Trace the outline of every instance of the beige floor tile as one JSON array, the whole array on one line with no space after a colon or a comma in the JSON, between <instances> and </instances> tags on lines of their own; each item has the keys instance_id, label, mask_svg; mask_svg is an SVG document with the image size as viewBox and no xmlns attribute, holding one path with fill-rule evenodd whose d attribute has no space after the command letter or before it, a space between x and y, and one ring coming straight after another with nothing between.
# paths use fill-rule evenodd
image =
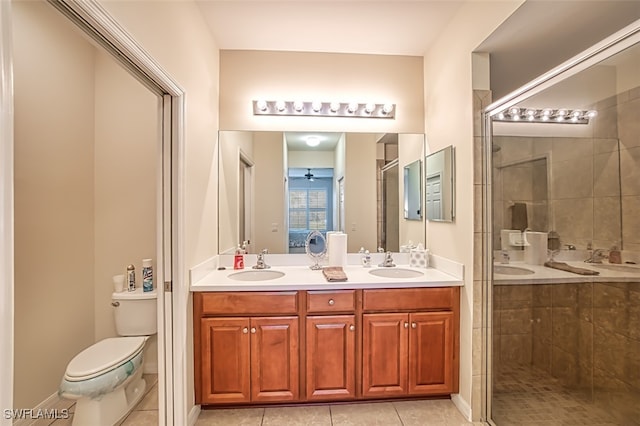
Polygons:
<instances>
[{"instance_id":1,"label":"beige floor tile","mask_svg":"<svg viewBox=\"0 0 640 426\"><path fill-rule=\"evenodd\" d=\"M332 426L330 406L301 406L299 407L280 407L266 408L261 426Z\"/></svg>"},{"instance_id":2,"label":"beige floor tile","mask_svg":"<svg viewBox=\"0 0 640 426\"><path fill-rule=\"evenodd\" d=\"M157 426L159 422L158 413L157 411L132 411L122 424L122 426Z\"/></svg>"},{"instance_id":3,"label":"beige floor tile","mask_svg":"<svg viewBox=\"0 0 640 426\"><path fill-rule=\"evenodd\" d=\"M392 403L390 402L382 403L369 403L341 405L332 405L331 410L332 426L386 426L403 425Z\"/></svg>"},{"instance_id":4,"label":"beige floor tile","mask_svg":"<svg viewBox=\"0 0 640 426\"><path fill-rule=\"evenodd\" d=\"M443 425L472 425L459 412L448 398L443 400L400 401L393 403L404 426Z\"/></svg>"},{"instance_id":5,"label":"beige floor tile","mask_svg":"<svg viewBox=\"0 0 640 426\"><path fill-rule=\"evenodd\" d=\"M153 410L157 411L159 409L158 398L158 387L155 383L143 398L134 409L136 411L149 411Z\"/></svg>"},{"instance_id":6,"label":"beige floor tile","mask_svg":"<svg viewBox=\"0 0 640 426\"><path fill-rule=\"evenodd\" d=\"M196 426L261 426L265 408L241 408L239 409L224 409L202 410L196 422Z\"/></svg>"}]
</instances>

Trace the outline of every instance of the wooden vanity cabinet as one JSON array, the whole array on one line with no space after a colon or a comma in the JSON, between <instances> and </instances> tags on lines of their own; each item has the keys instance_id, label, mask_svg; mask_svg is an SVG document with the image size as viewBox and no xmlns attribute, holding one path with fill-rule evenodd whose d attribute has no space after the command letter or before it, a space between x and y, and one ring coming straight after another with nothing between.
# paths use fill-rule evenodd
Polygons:
<instances>
[{"instance_id":1,"label":"wooden vanity cabinet","mask_svg":"<svg viewBox=\"0 0 640 426\"><path fill-rule=\"evenodd\" d=\"M194 292L194 334L196 403L206 405L236 405L258 403L284 403L308 401L344 401L361 399L445 395L458 392L459 316L459 287L260 292Z\"/></svg>"},{"instance_id":2,"label":"wooden vanity cabinet","mask_svg":"<svg viewBox=\"0 0 640 426\"><path fill-rule=\"evenodd\" d=\"M331 400L348 400L356 397L356 347L357 325L355 312L356 300L356 290L346 290L344 291L307 291L306 343L306 399L310 401Z\"/></svg>"},{"instance_id":3,"label":"wooden vanity cabinet","mask_svg":"<svg viewBox=\"0 0 640 426\"><path fill-rule=\"evenodd\" d=\"M458 307L459 287L444 288L376 290L363 290L363 343L362 396L372 398L423 395L441 395L457 392L458 371L457 364L458 351L457 340Z\"/></svg>"},{"instance_id":4,"label":"wooden vanity cabinet","mask_svg":"<svg viewBox=\"0 0 640 426\"><path fill-rule=\"evenodd\" d=\"M196 402L203 404L229 404L255 402L291 402L299 399L299 337L298 292L262 293L222 293L194 293L195 327L199 328L200 340L195 342L196 354ZM230 317L234 313L244 315Z\"/></svg>"}]
</instances>

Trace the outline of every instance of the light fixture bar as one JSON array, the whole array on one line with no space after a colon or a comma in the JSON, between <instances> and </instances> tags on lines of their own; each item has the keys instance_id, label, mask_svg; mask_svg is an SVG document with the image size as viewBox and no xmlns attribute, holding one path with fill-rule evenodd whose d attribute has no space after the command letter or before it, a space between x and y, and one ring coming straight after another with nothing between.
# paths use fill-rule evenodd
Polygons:
<instances>
[{"instance_id":1,"label":"light fixture bar","mask_svg":"<svg viewBox=\"0 0 640 426\"><path fill-rule=\"evenodd\" d=\"M597 111L593 110L570 109L564 108L525 108L513 106L499 113L493 117L494 121L518 123L544 123L567 124L589 124L589 121L597 115Z\"/></svg>"},{"instance_id":2,"label":"light fixture bar","mask_svg":"<svg viewBox=\"0 0 640 426\"><path fill-rule=\"evenodd\" d=\"M308 116L329 117L375 118L395 119L396 105L391 103L349 102L299 101L285 101L279 100L275 101L259 100L252 101L254 115Z\"/></svg>"}]
</instances>

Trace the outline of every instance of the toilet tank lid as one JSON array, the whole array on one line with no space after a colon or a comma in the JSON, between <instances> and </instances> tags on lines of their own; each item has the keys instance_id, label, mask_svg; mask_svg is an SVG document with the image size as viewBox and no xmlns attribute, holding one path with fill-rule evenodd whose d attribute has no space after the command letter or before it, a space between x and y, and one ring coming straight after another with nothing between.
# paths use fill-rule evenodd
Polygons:
<instances>
[{"instance_id":1,"label":"toilet tank lid","mask_svg":"<svg viewBox=\"0 0 640 426\"><path fill-rule=\"evenodd\" d=\"M107 338L96 343L85 349L74 357L66 368L65 379L71 381L77 381L86 380L100 375L122 364L132 358L144 348L148 336L133 336L129 337L121 337Z\"/></svg>"},{"instance_id":2,"label":"toilet tank lid","mask_svg":"<svg viewBox=\"0 0 640 426\"><path fill-rule=\"evenodd\" d=\"M142 288L136 288L136 290L131 292L127 291L120 292L116 292L112 293L112 300L134 300L153 299L157 299L157 294L156 290L150 291L145 293Z\"/></svg>"}]
</instances>

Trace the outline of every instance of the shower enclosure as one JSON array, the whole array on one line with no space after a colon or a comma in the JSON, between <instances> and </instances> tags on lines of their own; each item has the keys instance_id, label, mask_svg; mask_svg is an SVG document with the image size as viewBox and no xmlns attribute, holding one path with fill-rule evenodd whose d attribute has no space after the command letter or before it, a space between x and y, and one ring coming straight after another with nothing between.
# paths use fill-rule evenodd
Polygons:
<instances>
[{"instance_id":1,"label":"shower enclosure","mask_svg":"<svg viewBox=\"0 0 640 426\"><path fill-rule=\"evenodd\" d=\"M485 160L485 225L490 230L485 242L485 277L487 418L495 425L531 424L640 425L640 215L640 97L640 27L638 23L535 81L528 88L489 106L486 111ZM529 249L524 230L547 233L547 264L528 264L524 253ZM565 265L570 271L551 267Z\"/></svg>"}]
</instances>

